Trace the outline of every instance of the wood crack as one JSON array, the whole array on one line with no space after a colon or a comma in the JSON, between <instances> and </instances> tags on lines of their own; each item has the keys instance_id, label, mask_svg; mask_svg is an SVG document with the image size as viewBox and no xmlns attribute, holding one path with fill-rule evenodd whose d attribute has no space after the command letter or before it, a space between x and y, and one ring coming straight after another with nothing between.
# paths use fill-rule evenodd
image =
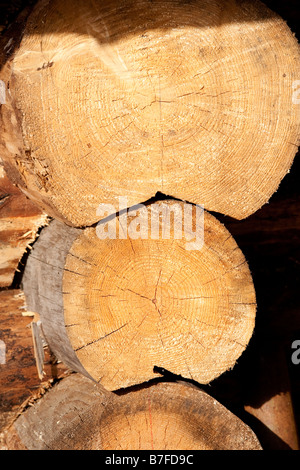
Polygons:
<instances>
[{"instance_id":1,"label":"wood crack","mask_svg":"<svg viewBox=\"0 0 300 470\"><path fill-rule=\"evenodd\" d=\"M74 350L76 351L76 352L82 349L98 342L115 333L123 328L127 325L128 325L128 322L122 325L122 326L99 338L90 342L85 345L82 346Z\"/></svg>"}]
</instances>

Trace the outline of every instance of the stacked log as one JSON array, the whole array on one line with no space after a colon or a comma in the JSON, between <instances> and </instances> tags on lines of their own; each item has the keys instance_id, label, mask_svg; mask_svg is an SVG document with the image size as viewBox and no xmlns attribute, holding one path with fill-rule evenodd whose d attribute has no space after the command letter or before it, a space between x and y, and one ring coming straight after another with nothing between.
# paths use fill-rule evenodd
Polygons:
<instances>
[{"instance_id":1,"label":"stacked log","mask_svg":"<svg viewBox=\"0 0 300 470\"><path fill-rule=\"evenodd\" d=\"M62 2L43 0L36 6L27 23L23 39L10 65L10 74L5 80L9 90L6 106L1 111L3 137L1 149L7 170L15 182L51 215L75 226L88 226L98 221L97 208L100 203L115 205L119 196L127 196L129 207L147 200L159 192L202 205L208 210L222 213L240 219L247 217L267 202L291 167L298 146L300 119L293 86L300 76L298 43L284 21L259 1L193 0L189 3L172 0L147 1L111 0L104 3L82 0Z\"/></svg>"},{"instance_id":2,"label":"stacked log","mask_svg":"<svg viewBox=\"0 0 300 470\"><path fill-rule=\"evenodd\" d=\"M6 443L13 450L154 450L174 450L178 449L195 450L260 450L261 446L251 429L218 402L200 389L185 383L158 383L135 392L121 396L108 394L98 385L80 375L72 375L54 387L44 398L18 418L6 436Z\"/></svg>"},{"instance_id":3,"label":"stacked log","mask_svg":"<svg viewBox=\"0 0 300 470\"><path fill-rule=\"evenodd\" d=\"M209 212L204 214L203 246L190 248L192 232L196 233L196 216L194 212L192 231L182 235L180 227L170 225L170 239L166 234L171 212L181 216L186 204L169 200L144 206L147 225L151 217L160 221L158 234L153 239L136 238L101 239L97 235L97 228L75 229L55 220L42 233L35 245L26 265L22 286L27 299L27 307L41 315L44 332L51 348L58 358L74 369L90 376L110 391L144 382L154 377L153 367L157 366L204 384L208 383L233 366L238 358L246 348L254 330L256 307L255 292L247 262L229 232ZM118 234L123 235L124 225L120 216L109 222L118 225ZM128 216L128 229L138 216ZM164 208L168 218L158 218Z\"/></svg>"}]
</instances>

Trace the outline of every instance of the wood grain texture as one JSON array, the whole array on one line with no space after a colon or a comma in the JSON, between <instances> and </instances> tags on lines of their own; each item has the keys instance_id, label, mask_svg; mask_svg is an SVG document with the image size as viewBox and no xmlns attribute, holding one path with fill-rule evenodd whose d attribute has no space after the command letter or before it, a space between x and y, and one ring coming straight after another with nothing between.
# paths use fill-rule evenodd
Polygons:
<instances>
[{"instance_id":1,"label":"wood grain texture","mask_svg":"<svg viewBox=\"0 0 300 470\"><path fill-rule=\"evenodd\" d=\"M130 392L107 404L101 418L100 435L103 449L108 450L228 450L260 450L261 446L251 429L210 396L197 388L185 383L161 383L138 391Z\"/></svg>"},{"instance_id":2,"label":"wood grain texture","mask_svg":"<svg viewBox=\"0 0 300 470\"><path fill-rule=\"evenodd\" d=\"M170 238L163 237L168 223L161 217L158 238L138 239L102 239L97 236L96 227L83 230L66 227L57 221L52 222L39 237L28 259L23 280L23 287L30 309L40 313L45 334L51 348L60 359L77 370L80 362L87 374L111 391L143 382L157 376L153 370L154 366L162 367L174 373L206 384L233 366L246 347L253 333L256 309L255 292L246 260L228 231L210 214L204 213L204 245L198 250L187 250L188 233L180 236L178 226L170 226ZM170 212L182 209L184 203L165 201L144 207L147 220L151 213L159 214L164 207ZM124 220L117 216L118 233L124 233ZM137 217L128 217L128 230Z\"/></svg>"},{"instance_id":3,"label":"wood grain texture","mask_svg":"<svg viewBox=\"0 0 300 470\"><path fill-rule=\"evenodd\" d=\"M22 130L23 148L10 138L9 131L3 138L3 150L7 167L19 185L50 213L76 226L90 225L98 220L96 210L100 203L116 204L119 196L128 196L129 206L148 199L159 192L203 205L207 210L220 212L239 219L245 218L266 203L290 168L299 144L300 121L298 105L293 102L293 84L300 76L298 43L284 21L259 1L188 1L162 0L151 2L146 0L97 2L77 1L75 10L71 1L42 0L37 5L28 22L24 37L13 61L11 79L12 113L3 114L3 126L9 128L13 120Z\"/></svg>"},{"instance_id":4,"label":"wood grain texture","mask_svg":"<svg viewBox=\"0 0 300 470\"><path fill-rule=\"evenodd\" d=\"M27 398L30 393L30 387L37 385L39 381L36 371L33 350L30 328L27 327L31 321L28 317L21 317L25 302L24 295L18 290L12 291L4 291L0 293L0 297L1 301L0 306L0 320L1 326L0 333L1 345L5 344L5 349L0 366L1 382L0 402L2 412L9 412L15 407L19 405Z\"/></svg>"}]
</instances>

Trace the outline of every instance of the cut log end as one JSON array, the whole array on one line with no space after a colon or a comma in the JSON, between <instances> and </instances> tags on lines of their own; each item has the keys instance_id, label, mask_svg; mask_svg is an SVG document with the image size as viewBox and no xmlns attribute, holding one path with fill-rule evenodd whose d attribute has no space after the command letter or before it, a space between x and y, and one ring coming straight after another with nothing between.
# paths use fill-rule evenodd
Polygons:
<instances>
[{"instance_id":1,"label":"cut log end","mask_svg":"<svg viewBox=\"0 0 300 470\"><path fill-rule=\"evenodd\" d=\"M96 210L101 202L115 204L118 197L127 195L129 206L150 199L157 191L191 202L204 205L206 209L241 219L251 214L268 201L289 169L297 150L300 127L299 107L293 100L293 84L300 76L299 45L285 22L258 1L166 1L150 2L146 0L120 2L111 0L102 4L84 0L77 2L74 10L72 1L39 2L28 23L24 38L12 64L11 93L19 111L24 148L6 159L7 165L14 166L26 191L58 217L75 226L90 225L98 220ZM4 128L11 124L11 114L6 119L4 110Z\"/></svg>"},{"instance_id":2,"label":"cut log end","mask_svg":"<svg viewBox=\"0 0 300 470\"><path fill-rule=\"evenodd\" d=\"M100 431L102 447L105 450L199 450L261 450L260 444L251 429L214 399L200 390L182 383L162 383L145 389L127 394L108 404L102 414Z\"/></svg>"},{"instance_id":3,"label":"cut log end","mask_svg":"<svg viewBox=\"0 0 300 470\"><path fill-rule=\"evenodd\" d=\"M61 310L57 311L61 324L61 329L65 328L67 333L63 343L69 342L84 370L94 379L111 391L146 381L158 376L153 371L154 366L161 367L174 373L203 383L208 383L225 371L233 367L237 359L246 348L253 331L256 311L255 294L250 272L244 256L224 226L209 214L204 213L204 245L199 249L188 249L189 243L187 233L179 239L179 228L172 227L169 238L164 239L166 224L160 219L159 237L144 239L100 239L94 228L79 230L67 253L65 261L56 259L51 252L51 234L43 241L43 232L34 248L33 257L28 260L23 283L32 310L37 309L37 290L41 296L39 306L46 338L51 314L53 323L53 299L57 297L57 288L62 291ZM169 202L144 206L146 220L152 220L165 209L170 214L183 208L185 204ZM57 278L57 269L50 273L49 263L59 267L61 281L56 282L56 291L51 303L51 292L45 283L45 279ZM54 349L60 349L57 339L58 332L49 324ZM124 225L120 218L116 218L118 232L124 235ZM55 234L56 226L51 224L45 231L49 234L52 226ZM128 219L128 232L135 219ZM45 242L49 265L45 264ZM43 310L48 308L48 313L43 315ZM36 288L35 282L44 287Z\"/></svg>"}]
</instances>

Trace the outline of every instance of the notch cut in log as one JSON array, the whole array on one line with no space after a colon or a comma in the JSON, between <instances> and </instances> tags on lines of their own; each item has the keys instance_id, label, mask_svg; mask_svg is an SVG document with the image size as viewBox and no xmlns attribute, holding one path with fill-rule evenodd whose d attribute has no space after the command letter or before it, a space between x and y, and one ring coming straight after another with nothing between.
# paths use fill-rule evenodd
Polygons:
<instances>
[{"instance_id":1,"label":"notch cut in log","mask_svg":"<svg viewBox=\"0 0 300 470\"><path fill-rule=\"evenodd\" d=\"M6 442L9 450L23 449L36 450L186 450L261 450L260 443L251 429L222 405L203 391L183 383L158 383L137 391L132 391L122 396L106 393L98 385L79 375L75 374L66 378L52 389L37 403L18 418L7 433Z\"/></svg>"},{"instance_id":2,"label":"notch cut in log","mask_svg":"<svg viewBox=\"0 0 300 470\"><path fill-rule=\"evenodd\" d=\"M175 374L195 380L201 383L208 383L233 366L246 347L252 335L255 321L256 305L254 287L247 263L242 253L226 228L208 213L204 212L204 244L198 249L190 249L191 232L181 233L179 225L170 223L170 237L165 239L168 218L158 217L163 211L177 220L190 205L172 201L166 201L143 207L144 220L159 220L159 236L133 239L129 236L123 239L100 238L96 228L74 229L55 220L42 232L28 259L23 279L23 287L29 309L40 314L44 333L51 349L57 357L70 367L94 379L111 391L146 381L156 376L153 370L154 366L161 367ZM142 209L139 215L127 214L128 231L141 215ZM124 221L120 216L110 222L116 223L119 234L124 232ZM197 213L192 210L192 231L198 230Z\"/></svg>"},{"instance_id":3,"label":"notch cut in log","mask_svg":"<svg viewBox=\"0 0 300 470\"><path fill-rule=\"evenodd\" d=\"M72 1L41 0L29 18L24 37L12 63L8 103L2 107L2 149L8 171L24 191L52 215L74 226L88 226L98 221L97 208L100 203L116 204L118 197L127 195L129 206L148 200L158 192L205 206L206 210L219 212L238 219L246 218L269 200L290 168L298 147L300 130L300 118L297 90L293 88L300 75L300 53L297 41L284 21L259 1L205 0L180 1L112 0L105 2L78 0L75 9Z\"/></svg>"}]
</instances>

